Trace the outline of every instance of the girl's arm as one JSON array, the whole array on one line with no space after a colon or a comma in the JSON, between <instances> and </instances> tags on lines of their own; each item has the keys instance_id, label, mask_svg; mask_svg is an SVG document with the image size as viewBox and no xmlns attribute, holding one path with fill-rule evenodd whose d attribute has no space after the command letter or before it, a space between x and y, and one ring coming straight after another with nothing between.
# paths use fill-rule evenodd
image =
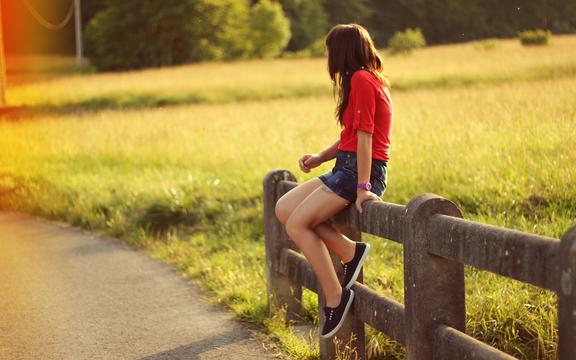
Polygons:
<instances>
[{"instance_id":1,"label":"girl's arm","mask_svg":"<svg viewBox=\"0 0 576 360\"><path fill-rule=\"evenodd\" d=\"M302 171L308 173L311 169L316 167L323 163L332 159L335 157L338 150L338 146L340 145L340 139L332 145L326 148L317 154L307 154L301 157L299 161L299 166Z\"/></svg>"},{"instance_id":2,"label":"girl's arm","mask_svg":"<svg viewBox=\"0 0 576 360\"><path fill-rule=\"evenodd\" d=\"M321 160L323 162L329 161L335 157L338 150L338 146L339 146L341 141L339 139L332 145L323 150L319 153L318 152L318 156Z\"/></svg>"},{"instance_id":3,"label":"girl's arm","mask_svg":"<svg viewBox=\"0 0 576 360\"><path fill-rule=\"evenodd\" d=\"M358 184L366 183L370 181L371 166L372 156L372 134L363 131L357 130L357 162L358 180Z\"/></svg>"},{"instance_id":4,"label":"girl's arm","mask_svg":"<svg viewBox=\"0 0 576 360\"><path fill-rule=\"evenodd\" d=\"M359 130L357 132L357 160L358 184L364 184L370 182L372 155L372 134ZM364 201L371 200L381 200L376 194L361 188L357 188L357 194L356 207L359 212L362 213L362 205Z\"/></svg>"}]
</instances>

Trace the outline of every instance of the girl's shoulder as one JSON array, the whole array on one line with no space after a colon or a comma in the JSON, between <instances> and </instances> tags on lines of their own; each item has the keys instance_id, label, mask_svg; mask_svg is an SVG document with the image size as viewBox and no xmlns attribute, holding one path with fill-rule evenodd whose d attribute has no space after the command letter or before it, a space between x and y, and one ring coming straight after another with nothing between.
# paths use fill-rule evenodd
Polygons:
<instances>
[{"instance_id":1,"label":"girl's shoulder","mask_svg":"<svg viewBox=\"0 0 576 360\"><path fill-rule=\"evenodd\" d=\"M378 78L374 74L366 70L362 69L356 71L352 74L351 81L352 88L356 87L359 88L373 88L377 90L381 90L384 86Z\"/></svg>"},{"instance_id":2,"label":"girl's shoulder","mask_svg":"<svg viewBox=\"0 0 576 360\"><path fill-rule=\"evenodd\" d=\"M353 81L373 80L377 80L374 75L370 72L366 70L362 69L361 69L354 72L351 79Z\"/></svg>"}]
</instances>

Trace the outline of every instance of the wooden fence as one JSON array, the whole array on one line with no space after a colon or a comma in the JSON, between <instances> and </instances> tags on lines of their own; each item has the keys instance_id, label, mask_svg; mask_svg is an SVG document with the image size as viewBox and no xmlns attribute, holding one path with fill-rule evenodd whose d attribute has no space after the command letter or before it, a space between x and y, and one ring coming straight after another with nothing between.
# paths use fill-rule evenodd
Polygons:
<instances>
[{"instance_id":1,"label":"wooden fence","mask_svg":"<svg viewBox=\"0 0 576 360\"><path fill-rule=\"evenodd\" d=\"M576 360L576 226L572 227L560 240L464 220L458 207L450 201L432 194L424 194L413 199L405 206L383 202L371 202L364 205L365 211L361 214L351 207L336 216L333 224L353 240L360 241L363 232L404 244L404 305L377 293L359 282L352 286L357 295L344 325L335 336L345 342L352 338L360 360L365 358L364 324L368 324L406 347L407 360L437 359L480 360L516 359L465 334L465 297L464 264L553 291L558 295L558 360ZM269 172L264 181L264 217L266 248L266 270L269 305L274 309L285 307L288 321L299 317L304 311L301 304L302 286L319 293L319 306L323 306L323 297L312 269L289 238L274 212L276 202L286 192L297 185L294 175L284 170ZM319 339L322 359L334 359L335 351L333 339ZM321 327L323 324L323 312L319 311ZM333 257L335 266L340 267L340 262Z\"/></svg>"}]
</instances>

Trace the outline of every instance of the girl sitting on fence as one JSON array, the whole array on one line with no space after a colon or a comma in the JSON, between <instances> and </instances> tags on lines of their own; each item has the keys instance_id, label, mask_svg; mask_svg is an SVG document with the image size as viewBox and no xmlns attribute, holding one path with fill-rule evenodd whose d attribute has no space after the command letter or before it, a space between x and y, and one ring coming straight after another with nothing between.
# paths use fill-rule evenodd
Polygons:
<instances>
[{"instance_id":1,"label":"girl sitting on fence","mask_svg":"<svg viewBox=\"0 0 576 360\"><path fill-rule=\"evenodd\" d=\"M327 35L328 70L338 97L336 116L342 129L339 140L319 153L303 155L299 161L299 168L306 173L324 162L337 158L333 169L296 187L279 199L276 205L276 216L286 227L286 231L308 260L318 279L325 298L325 324L320 334L324 337L332 337L341 326L354 298L354 292L350 289L356 280L370 248L369 244L352 241L338 232L326 221L352 203L361 213L363 201L378 200L385 190L392 115L392 105L388 84L381 74L383 63L366 29L356 24L336 25ZM327 247L338 255L343 263L344 273L342 284L337 277Z\"/></svg>"}]
</instances>

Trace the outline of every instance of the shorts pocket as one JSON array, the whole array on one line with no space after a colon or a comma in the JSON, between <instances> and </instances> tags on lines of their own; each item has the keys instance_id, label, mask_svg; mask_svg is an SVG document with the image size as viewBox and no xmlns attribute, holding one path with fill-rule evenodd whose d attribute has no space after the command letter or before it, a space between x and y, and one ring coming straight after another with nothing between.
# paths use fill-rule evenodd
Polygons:
<instances>
[{"instance_id":1,"label":"shorts pocket","mask_svg":"<svg viewBox=\"0 0 576 360\"><path fill-rule=\"evenodd\" d=\"M350 175L354 175L357 176L357 164L356 157L348 154L344 155L338 162L337 160L337 166L345 172Z\"/></svg>"},{"instance_id":2,"label":"shorts pocket","mask_svg":"<svg viewBox=\"0 0 576 360\"><path fill-rule=\"evenodd\" d=\"M342 168L343 170L352 175L357 175L357 166L356 161L351 160L353 159L348 159L345 163L345 164Z\"/></svg>"}]
</instances>

